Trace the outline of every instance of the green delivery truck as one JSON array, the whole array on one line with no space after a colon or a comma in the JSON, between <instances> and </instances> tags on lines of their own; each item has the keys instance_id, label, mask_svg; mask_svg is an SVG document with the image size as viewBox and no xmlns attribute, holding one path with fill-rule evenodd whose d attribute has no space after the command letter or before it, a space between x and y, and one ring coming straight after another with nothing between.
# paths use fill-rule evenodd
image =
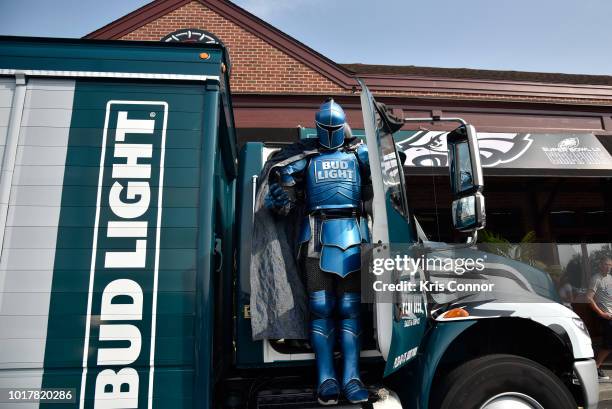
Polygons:
<instances>
[{"instance_id":1,"label":"green delivery truck","mask_svg":"<svg viewBox=\"0 0 612 409\"><path fill-rule=\"evenodd\" d=\"M278 144L248 143L238 152L235 134L227 52L221 45L94 41L0 37L0 407L5 408L305 408L314 407L314 357L307 342L296 340L252 340L250 320L250 258L257 179L267 158L282 146ZM532 267L517 262L491 259L528 284L537 302L440 303L423 292L420 308L403 315L403 301L365 304L362 356L363 376L371 390L371 400L363 407L421 409L430 408L479 409L512 408L597 408L598 386L590 338L580 318L558 303L550 277ZM429 241L410 211L400 160L384 106L377 103L363 83L361 97L373 188L372 243L411 243L438 250L447 245ZM459 122L449 144L461 160L451 161L450 175L460 181L468 166L478 188L465 194L456 187L455 227L473 237L484 224L484 198L475 129L458 118L428 118ZM464 244L457 251L477 251Z\"/></svg>"}]
</instances>

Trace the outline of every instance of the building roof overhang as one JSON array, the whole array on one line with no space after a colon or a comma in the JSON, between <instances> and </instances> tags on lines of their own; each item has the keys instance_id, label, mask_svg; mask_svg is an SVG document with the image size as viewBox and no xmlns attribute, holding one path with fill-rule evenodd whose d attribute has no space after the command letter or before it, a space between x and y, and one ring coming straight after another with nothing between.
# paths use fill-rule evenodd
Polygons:
<instances>
[{"instance_id":1,"label":"building roof overhang","mask_svg":"<svg viewBox=\"0 0 612 409\"><path fill-rule=\"evenodd\" d=\"M358 89L356 77L363 78L372 91L378 94L414 97L418 98L501 101L582 105L612 105L612 76L604 76L522 72L518 71L479 70L459 68L445 68L356 64L338 64L290 36L229 1L223 0L194 0L255 35L337 84L349 93ZM156 0L85 36L91 39L118 39L135 30L188 3L193 0Z\"/></svg>"}]
</instances>

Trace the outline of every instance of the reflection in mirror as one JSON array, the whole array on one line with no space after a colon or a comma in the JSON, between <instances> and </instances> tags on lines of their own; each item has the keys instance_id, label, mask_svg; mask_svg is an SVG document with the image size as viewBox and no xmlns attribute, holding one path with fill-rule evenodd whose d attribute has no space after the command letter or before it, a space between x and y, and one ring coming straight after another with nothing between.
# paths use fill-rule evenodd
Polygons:
<instances>
[{"instance_id":1,"label":"reflection in mirror","mask_svg":"<svg viewBox=\"0 0 612 409\"><path fill-rule=\"evenodd\" d=\"M485 216L484 197L479 193L464 197L453 201L452 206L452 215L454 227L458 230L464 232L471 232L483 228L485 224Z\"/></svg>"},{"instance_id":2,"label":"reflection in mirror","mask_svg":"<svg viewBox=\"0 0 612 409\"><path fill-rule=\"evenodd\" d=\"M466 142L455 145L457 169L457 184L460 192L468 191L473 187L472 164L469 151L469 147L466 140Z\"/></svg>"},{"instance_id":3,"label":"reflection in mirror","mask_svg":"<svg viewBox=\"0 0 612 409\"><path fill-rule=\"evenodd\" d=\"M398 154L396 145L392 134L387 132L386 128L381 125L380 117L378 123L379 127L378 132L379 137L381 154L382 154L381 160L383 183L389 198L394 209L405 218L408 218L408 207L405 192L403 170L400 159L401 155Z\"/></svg>"},{"instance_id":4,"label":"reflection in mirror","mask_svg":"<svg viewBox=\"0 0 612 409\"><path fill-rule=\"evenodd\" d=\"M447 137L447 142L449 157L449 167L451 182L451 190L456 197L482 190L483 185L478 146L477 145L475 129L470 125L466 125L458 128L449 133Z\"/></svg>"}]
</instances>

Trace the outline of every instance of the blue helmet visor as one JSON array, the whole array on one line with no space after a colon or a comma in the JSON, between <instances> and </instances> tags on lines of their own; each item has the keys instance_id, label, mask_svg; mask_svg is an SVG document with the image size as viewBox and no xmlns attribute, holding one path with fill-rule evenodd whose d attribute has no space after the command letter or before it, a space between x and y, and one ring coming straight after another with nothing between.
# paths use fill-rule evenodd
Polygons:
<instances>
[{"instance_id":1,"label":"blue helmet visor","mask_svg":"<svg viewBox=\"0 0 612 409\"><path fill-rule=\"evenodd\" d=\"M333 149L339 147L343 144L344 140L344 130L345 124L343 123L339 125L329 125L316 122L317 134L318 134L319 142L322 146L329 149Z\"/></svg>"}]
</instances>

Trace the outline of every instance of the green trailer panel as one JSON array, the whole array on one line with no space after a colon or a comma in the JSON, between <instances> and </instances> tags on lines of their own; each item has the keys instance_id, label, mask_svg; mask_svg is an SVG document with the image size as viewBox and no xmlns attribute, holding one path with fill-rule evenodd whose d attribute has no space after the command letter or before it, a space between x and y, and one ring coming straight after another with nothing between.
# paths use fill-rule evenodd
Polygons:
<instances>
[{"instance_id":1,"label":"green trailer panel","mask_svg":"<svg viewBox=\"0 0 612 409\"><path fill-rule=\"evenodd\" d=\"M224 71L225 50L218 46L173 46L165 44L0 38L0 144L3 174L0 186L0 227L3 238L0 262L0 325L5 329L0 339L0 387L65 388L75 391L75 403L84 408L120 399L128 406L193 408L194 385L209 383L213 363L205 357L212 347L213 292L209 285L214 266L215 231L227 247L232 244L235 156L233 121ZM210 387L198 389L197 407L208 407L212 399ZM227 251L226 264L231 267L231 251ZM41 403L25 407L61 406Z\"/></svg>"}]
</instances>

